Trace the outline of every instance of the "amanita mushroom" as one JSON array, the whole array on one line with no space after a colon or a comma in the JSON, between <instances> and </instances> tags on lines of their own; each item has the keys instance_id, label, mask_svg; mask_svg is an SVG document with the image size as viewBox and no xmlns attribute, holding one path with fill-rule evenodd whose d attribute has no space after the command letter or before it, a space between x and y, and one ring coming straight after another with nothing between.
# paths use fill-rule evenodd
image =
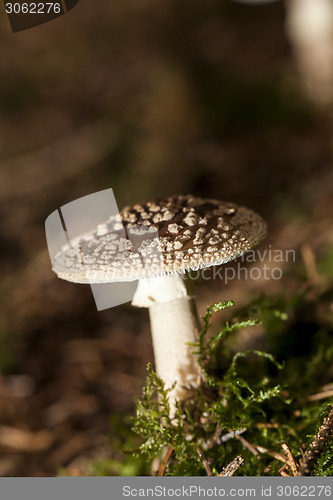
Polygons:
<instances>
[{"instance_id":1,"label":"amanita mushroom","mask_svg":"<svg viewBox=\"0 0 333 500\"><path fill-rule=\"evenodd\" d=\"M196 342L198 324L192 299L181 276L185 272L222 264L241 255L260 242L266 232L266 224L260 216L246 208L232 203L186 195L167 197L131 207L125 207L120 213L122 225L118 217L112 217L91 233L80 236L71 242L71 246L64 246L55 258L53 269L60 278L77 283L107 283L139 280L132 304L137 307L149 307L156 371L169 388L176 382L174 389L169 393L171 413L175 410L175 401L184 399L190 394L188 389L196 387L198 376L198 362L189 343Z\"/></svg>"}]
</instances>

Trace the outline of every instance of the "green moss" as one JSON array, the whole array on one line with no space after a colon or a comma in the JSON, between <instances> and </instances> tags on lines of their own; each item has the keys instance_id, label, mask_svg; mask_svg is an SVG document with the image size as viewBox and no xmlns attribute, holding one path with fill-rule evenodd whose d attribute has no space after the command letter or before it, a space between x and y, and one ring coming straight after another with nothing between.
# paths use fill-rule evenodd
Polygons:
<instances>
[{"instance_id":1,"label":"green moss","mask_svg":"<svg viewBox=\"0 0 333 500\"><path fill-rule=\"evenodd\" d=\"M216 336L209 335L211 316L217 312L233 306L233 302L224 302L211 306L203 319L204 327L194 348L202 370L202 382L194 398L179 403L176 418L171 422L169 415L168 390L149 364L147 382L141 399L138 403L133 429L143 440L136 453L150 460L161 455L166 446L173 447L173 452L166 468L165 475L205 475L206 471L197 451L197 445L201 449L212 470L217 474L240 453L245 461L237 475L278 475L282 463L267 453L252 454L236 437L226 439L228 433L246 429L243 436L254 446L259 446L273 452L283 453L281 442L286 442L297 463L301 458L301 447L305 448L316 433L322 417L323 408L327 408L327 402L305 402L303 395L315 391L324 380L322 376L333 363L330 328L315 328L311 345L312 352L301 352L299 357L293 352L282 355L277 338L281 341L295 332L295 311L302 300L297 300L293 297L288 304L279 299L272 301L262 298L248 309L257 313L260 317L234 320L224 324ZM241 329L255 326L262 323L273 348L271 353L260 350L248 350L234 353L224 347L226 339ZM332 463L331 454L326 452L317 468L320 475L330 474ZM244 312L238 312L237 318L244 316Z\"/></svg>"},{"instance_id":2,"label":"green moss","mask_svg":"<svg viewBox=\"0 0 333 500\"><path fill-rule=\"evenodd\" d=\"M318 462L317 466L315 470L315 475L318 476L333 476L333 436L328 442L323 453L322 454L319 459Z\"/></svg>"},{"instance_id":3,"label":"green moss","mask_svg":"<svg viewBox=\"0 0 333 500\"><path fill-rule=\"evenodd\" d=\"M167 449L172 450L163 475L189 476L206 475L205 459L215 476L239 454L245 461L235 474L244 476L279 475L283 463L272 455L277 453L284 454L281 443L286 443L298 464L322 423L330 405L330 398L308 398L322 391L325 384L331 383L333 363L333 330L329 312L332 295L327 288L321 293L307 290L285 297L268 298L264 296L258 298L242 310L235 310L233 301L217 303L209 307L203 319L203 329L192 349L198 359L201 371L201 385L186 400L177 402L176 416L171 420L169 414L169 389L149 364L147 380L141 398L136 404L136 415L130 419L116 418L112 420L111 439L112 459L95 464L94 475L150 475L152 460L160 464ZM240 330L260 328L263 348L238 350ZM332 439L317 463L314 475L333 475ZM216 334L212 334L212 316L230 308L227 322L222 322ZM244 445L244 439L252 445L252 449ZM199 456L198 446L204 455L204 460Z\"/></svg>"}]
</instances>

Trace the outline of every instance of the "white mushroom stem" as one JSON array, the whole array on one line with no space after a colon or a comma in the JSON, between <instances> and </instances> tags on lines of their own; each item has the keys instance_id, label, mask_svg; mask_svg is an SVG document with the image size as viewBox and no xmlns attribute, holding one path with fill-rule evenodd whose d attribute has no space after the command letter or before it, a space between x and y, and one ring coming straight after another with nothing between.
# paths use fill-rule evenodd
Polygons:
<instances>
[{"instance_id":1,"label":"white mushroom stem","mask_svg":"<svg viewBox=\"0 0 333 500\"><path fill-rule=\"evenodd\" d=\"M286 0L285 3L287 11L287 32L294 51L305 88L309 96L316 104L323 105L330 103L333 99L333 4L332 0Z\"/></svg>"},{"instance_id":2,"label":"white mushroom stem","mask_svg":"<svg viewBox=\"0 0 333 500\"><path fill-rule=\"evenodd\" d=\"M188 294L184 281L179 274L140 280L139 284L131 305L139 307L148 307L149 310L156 371L158 375L165 383L166 388L170 388L176 381L176 385L169 394L170 410L170 416L174 416L175 408L175 401L187 398L190 394L189 389L196 387L199 371L197 356L192 353L197 349L187 343L197 343L197 335L198 323L194 309L193 299Z\"/></svg>"}]
</instances>

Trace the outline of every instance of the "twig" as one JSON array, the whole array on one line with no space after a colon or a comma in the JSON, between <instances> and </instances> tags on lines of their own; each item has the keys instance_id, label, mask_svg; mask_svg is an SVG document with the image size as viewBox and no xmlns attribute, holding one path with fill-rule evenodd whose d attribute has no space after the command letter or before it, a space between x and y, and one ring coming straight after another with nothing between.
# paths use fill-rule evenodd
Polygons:
<instances>
[{"instance_id":1,"label":"twig","mask_svg":"<svg viewBox=\"0 0 333 500\"><path fill-rule=\"evenodd\" d=\"M269 429L272 428L276 429L280 426L279 425L276 421L276 423L257 423L257 426L260 428L265 428Z\"/></svg>"},{"instance_id":2,"label":"twig","mask_svg":"<svg viewBox=\"0 0 333 500\"><path fill-rule=\"evenodd\" d=\"M235 438L239 440L245 448L247 448L253 455L257 456L258 454L258 453L257 449L246 440L246 439L239 435L236 435Z\"/></svg>"},{"instance_id":3,"label":"twig","mask_svg":"<svg viewBox=\"0 0 333 500\"><path fill-rule=\"evenodd\" d=\"M328 384L324 384L321 388L322 391L327 391L333 389L333 383L326 383Z\"/></svg>"},{"instance_id":4,"label":"twig","mask_svg":"<svg viewBox=\"0 0 333 500\"><path fill-rule=\"evenodd\" d=\"M47 449L52 443L54 439L52 433L47 430L43 430L32 432L13 427L5 426L0 426L0 444L1 452L3 448L16 452L25 453L41 451Z\"/></svg>"},{"instance_id":5,"label":"twig","mask_svg":"<svg viewBox=\"0 0 333 500\"><path fill-rule=\"evenodd\" d=\"M244 460L240 454L225 467L222 470L218 475L218 477L229 477L233 475L243 464Z\"/></svg>"},{"instance_id":6,"label":"twig","mask_svg":"<svg viewBox=\"0 0 333 500\"><path fill-rule=\"evenodd\" d=\"M293 456L289 448L285 442L282 442L281 445L287 456L288 460L288 464L294 476L296 476L298 471L297 472L297 467Z\"/></svg>"},{"instance_id":7,"label":"twig","mask_svg":"<svg viewBox=\"0 0 333 500\"><path fill-rule=\"evenodd\" d=\"M318 284L318 274L315 256L313 251L310 245L306 244L305 244L301 246L301 252L305 266L308 278L308 281L315 285Z\"/></svg>"},{"instance_id":8,"label":"twig","mask_svg":"<svg viewBox=\"0 0 333 500\"><path fill-rule=\"evenodd\" d=\"M198 368L198 372L197 374L196 385L199 389L200 388L202 383L202 368L199 364ZM196 331L197 333L197 328Z\"/></svg>"},{"instance_id":9,"label":"twig","mask_svg":"<svg viewBox=\"0 0 333 500\"><path fill-rule=\"evenodd\" d=\"M226 434L222 436L221 437L219 441L221 442L225 442L229 440L238 436L239 435L244 433L247 429L248 428L244 428L239 430L233 431L231 431Z\"/></svg>"},{"instance_id":10,"label":"twig","mask_svg":"<svg viewBox=\"0 0 333 500\"><path fill-rule=\"evenodd\" d=\"M271 469L271 465L270 464L266 466L263 472L263 475L265 475L270 472Z\"/></svg>"},{"instance_id":11,"label":"twig","mask_svg":"<svg viewBox=\"0 0 333 500\"><path fill-rule=\"evenodd\" d=\"M159 477L164 475L166 467L167 464L170 459L171 456L174 449L174 448L170 446L167 450L165 455L162 461L159 469L158 474Z\"/></svg>"},{"instance_id":12,"label":"twig","mask_svg":"<svg viewBox=\"0 0 333 500\"><path fill-rule=\"evenodd\" d=\"M287 462L286 464L285 462L279 469L277 472L278 472L278 474L284 475L282 474L288 466Z\"/></svg>"},{"instance_id":13,"label":"twig","mask_svg":"<svg viewBox=\"0 0 333 500\"><path fill-rule=\"evenodd\" d=\"M306 398L305 400L309 402L317 401L319 400L328 398L333 396L333 389L329 390L314 394L307 397Z\"/></svg>"},{"instance_id":14,"label":"twig","mask_svg":"<svg viewBox=\"0 0 333 500\"><path fill-rule=\"evenodd\" d=\"M212 438L211 443L212 445L216 444L220 444L221 442L221 434L223 430L223 427L218 424L216 424L216 426L213 437Z\"/></svg>"},{"instance_id":15,"label":"twig","mask_svg":"<svg viewBox=\"0 0 333 500\"><path fill-rule=\"evenodd\" d=\"M319 431L315 437L309 448L306 452L303 459L301 459L300 464L299 470L297 474L299 476L311 476L313 472L315 466L329 438L333 436L333 405L332 403L328 416L324 419L323 424L319 427Z\"/></svg>"},{"instance_id":16,"label":"twig","mask_svg":"<svg viewBox=\"0 0 333 500\"><path fill-rule=\"evenodd\" d=\"M200 458L201 459L207 474L207 476L212 476L212 472L210 467L201 449L200 449L198 445L197 446L197 451Z\"/></svg>"},{"instance_id":17,"label":"twig","mask_svg":"<svg viewBox=\"0 0 333 500\"><path fill-rule=\"evenodd\" d=\"M258 452L267 454L280 461L286 463L288 462L287 457L286 458L283 454L273 451L269 450L261 446L256 446Z\"/></svg>"}]
</instances>

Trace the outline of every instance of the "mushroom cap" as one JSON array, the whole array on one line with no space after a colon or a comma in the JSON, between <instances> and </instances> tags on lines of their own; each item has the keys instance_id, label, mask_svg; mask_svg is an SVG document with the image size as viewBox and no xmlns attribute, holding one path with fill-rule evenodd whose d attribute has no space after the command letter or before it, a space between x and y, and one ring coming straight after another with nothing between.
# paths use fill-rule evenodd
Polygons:
<instances>
[{"instance_id":1,"label":"mushroom cap","mask_svg":"<svg viewBox=\"0 0 333 500\"><path fill-rule=\"evenodd\" d=\"M245 207L232 203L186 195L162 198L142 204L124 207L118 216L113 216L90 233L83 234L71 241L71 246L65 244L55 257L53 267L54 272L61 278L72 282L83 283L102 283L132 281L138 279L196 270L225 263L239 256L259 243L266 235L266 224L259 215Z\"/></svg>"}]
</instances>

